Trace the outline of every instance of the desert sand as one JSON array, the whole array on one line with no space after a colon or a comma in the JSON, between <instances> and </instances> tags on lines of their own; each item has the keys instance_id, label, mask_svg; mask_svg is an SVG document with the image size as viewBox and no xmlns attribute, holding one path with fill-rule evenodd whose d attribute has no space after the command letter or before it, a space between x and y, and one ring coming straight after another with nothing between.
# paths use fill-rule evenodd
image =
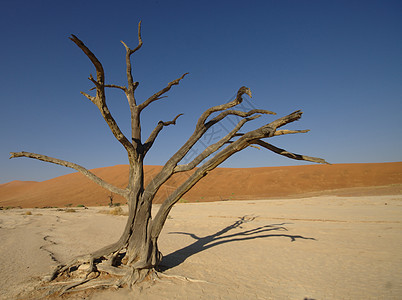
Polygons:
<instances>
[{"instance_id":1,"label":"desert sand","mask_svg":"<svg viewBox=\"0 0 402 300\"><path fill-rule=\"evenodd\" d=\"M217 169L204 179L172 209L159 240L159 247L163 254L162 268L163 274L182 277L168 278L137 290L97 291L85 299L243 299L402 299L402 163L348 164L328 166L306 166L250 169ZM89 253L117 240L123 229L127 217L104 214L109 194L75 173L42 182L12 182L0 185L0 231L0 299L34 299L26 294L40 283L41 278L51 272L56 265L67 262L76 256ZM124 187L127 165L93 170L100 176ZM186 174L169 181L153 206L156 211L163 196L185 179ZM161 168L154 166L147 166L147 180ZM65 212L70 203L76 212ZM84 299L74 293L68 299ZM4 209L8 206L20 206L24 208ZM88 205L87 209L75 206L79 204Z\"/></svg>"},{"instance_id":2,"label":"desert sand","mask_svg":"<svg viewBox=\"0 0 402 300\"><path fill-rule=\"evenodd\" d=\"M165 274L183 276L195 280L164 279L140 290L97 291L86 299L194 299L402 299L402 195L352 197L338 196L325 196L291 199L231 201L222 201L206 203L179 203L173 209L160 237L159 246L164 255L163 266ZM101 214L105 207L92 207L88 209L76 208L76 212L70 213L53 208L43 209L13 209L0 211L0 267L0 299L18 299L17 295L23 291L27 291L40 281L40 276L48 274L58 263L67 261L79 254L84 254L114 241L123 229L126 217Z\"/></svg>"}]
</instances>

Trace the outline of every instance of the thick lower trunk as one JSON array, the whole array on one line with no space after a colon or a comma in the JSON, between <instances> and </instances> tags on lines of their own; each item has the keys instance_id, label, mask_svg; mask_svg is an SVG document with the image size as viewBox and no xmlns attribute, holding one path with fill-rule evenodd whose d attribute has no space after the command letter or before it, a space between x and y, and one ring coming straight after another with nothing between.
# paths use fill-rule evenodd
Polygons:
<instances>
[{"instance_id":1,"label":"thick lower trunk","mask_svg":"<svg viewBox=\"0 0 402 300\"><path fill-rule=\"evenodd\" d=\"M118 245L115 254L119 252L124 252L124 253L120 263L134 270L151 269L155 268L159 263L161 259L161 255L158 249L157 242L157 238L151 238L152 217L151 215L152 203L143 200L142 193L143 189L139 186L136 192L132 193L128 199L129 209L129 216L124 230L122 235L117 243ZM119 264L117 261L115 265Z\"/></svg>"},{"instance_id":2,"label":"thick lower trunk","mask_svg":"<svg viewBox=\"0 0 402 300\"><path fill-rule=\"evenodd\" d=\"M129 211L129 215L125 229L119 241L121 242L122 248L126 250L122 263L134 269L152 269L160 262L161 256L158 250L157 243L157 238L151 238L151 234L150 234L152 222L151 212L152 206L152 202L143 198L144 189L144 172L141 157L140 157L135 165L130 166L130 186L131 192L128 197Z\"/></svg>"},{"instance_id":3,"label":"thick lower trunk","mask_svg":"<svg viewBox=\"0 0 402 300\"><path fill-rule=\"evenodd\" d=\"M151 213L151 204L138 201L135 210L135 214L131 213L127 222L126 228L130 228L128 238L127 236L126 253L122 262L126 265L135 269L151 269L157 266L161 260L161 255L158 249L157 242L157 238L152 238L151 235L152 220Z\"/></svg>"}]
</instances>

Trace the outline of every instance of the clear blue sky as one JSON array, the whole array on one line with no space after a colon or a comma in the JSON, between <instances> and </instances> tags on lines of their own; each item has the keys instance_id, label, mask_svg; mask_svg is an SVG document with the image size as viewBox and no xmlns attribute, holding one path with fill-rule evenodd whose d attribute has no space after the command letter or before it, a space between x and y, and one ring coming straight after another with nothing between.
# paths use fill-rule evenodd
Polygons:
<instances>
[{"instance_id":1,"label":"clear blue sky","mask_svg":"<svg viewBox=\"0 0 402 300\"><path fill-rule=\"evenodd\" d=\"M285 1L82 1L16 1L1 1L0 18L1 37L0 58L1 106L0 183L16 180L44 180L69 173L73 170L25 158L8 160L10 151L35 152L78 163L90 169L127 163L125 152L114 138L94 105L79 93L93 87L87 78L94 70L88 59L68 38L71 33L83 40L104 65L107 83L125 84L125 52L120 40L135 48L137 44L137 24L142 19L144 47L133 58L135 80L140 82L137 95L139 100L146 98L186 71L191 74L169 92L169 97L153 104L143 116L144 138L160 120L169 120L179 113L184 113L176 125L165 128L147 159L146 164L162 165L192 132L197 118L206 108L229 101L242 85L248 86L253 91L252 106L272 110L282 116L298 109L304 110L303 119L287 127L291 129L311 129L310 133L277 137L270 140L273 144L296 153L322 157L333 163L391 162L402 161L402 1ZM301 164L266 151L251 148L230 158L223 167L254 167ZM110 91L108 101L111 110L123 131L129 133L129 118L126 100L120 91ZM224 133L224 128L218 128L208 139L212 141Z\"/></svg>"}]
</instances>

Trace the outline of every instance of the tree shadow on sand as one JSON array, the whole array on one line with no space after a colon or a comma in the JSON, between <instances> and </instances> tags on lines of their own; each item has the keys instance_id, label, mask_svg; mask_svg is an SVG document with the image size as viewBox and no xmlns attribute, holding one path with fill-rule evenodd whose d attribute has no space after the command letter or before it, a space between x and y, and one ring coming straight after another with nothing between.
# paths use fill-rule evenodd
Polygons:
<instances>
[{"instance_id":1,"label":"tree shadow on sand","mask_svg":"<svg viewBox=\"0 0 402 300\"><path fill-rule=\"evenodd\" d=\"M185 247L175 251L163 257L163 259L159 267L161 271L164 271L175 267L181 264L189 257L200 252L225 243L273 237L280 237L289 238L293 243L297 239L317 240L314 238L306 237L299 235L295 235L272 233L278 231L288 231L284 225L293 223L271 224L230 234L227 234L228 232L238 228L242 230L242 224L251 222L257 217L245 215L232 224L213 234L204 237L200 237L192 233L182 232L170 232L167 234L180 234L187 235L195 239L195 242Z\"/></svg>"}]
</instances>

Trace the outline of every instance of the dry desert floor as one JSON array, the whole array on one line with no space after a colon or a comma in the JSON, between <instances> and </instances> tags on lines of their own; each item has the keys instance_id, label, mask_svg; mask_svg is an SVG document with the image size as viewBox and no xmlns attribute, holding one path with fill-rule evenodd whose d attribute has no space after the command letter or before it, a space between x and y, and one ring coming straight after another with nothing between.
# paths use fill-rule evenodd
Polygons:
<instances>
[{"instance_id":1,"label":"dry desert floor","mask_svg":"<svg viewBox=\"0 0 402 300\"><path fill-rule=\"evenodd\" d=\"M301 299L402 299L402 195L352 197L336 196L322 196L298 199L227 201L204 203L179 203L173 209L160 237L159 246L164 256L163 265L164 273L170 275L180 275L194 280L187 281L174 278L166 279L138 290L97 291L86 299ZM75 208L76 212L70 213L53 208L43 209L13 209L0 211L0 299L19 299L18 294L28 291L38 283L41 276L48 274L58 263L67 261L80 254L85 254L115 241L123 230L126 217L98 213L106 207L90 207L89 209ZM69 295L72 300L78 295Z\"/></svg>"}]
</instances>

